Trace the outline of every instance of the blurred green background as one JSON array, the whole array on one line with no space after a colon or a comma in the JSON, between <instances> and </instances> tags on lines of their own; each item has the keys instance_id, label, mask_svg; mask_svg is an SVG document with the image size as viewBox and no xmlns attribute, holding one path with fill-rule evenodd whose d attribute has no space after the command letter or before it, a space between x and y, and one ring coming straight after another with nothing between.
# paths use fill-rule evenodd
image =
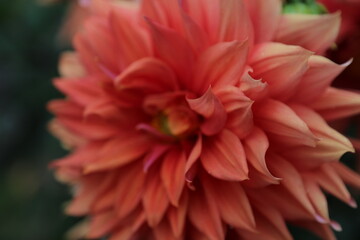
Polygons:
<instances>
[{"instance_id":1,"label":"blurred green background","mask_svg":"<svg viewBox=\"0 0 360 240\"><path fill-rule=\"evenodd\" d=\"M50 135L47 130L47 123L52 118L46 110L46 103L51 99L62 97L51 84L51 78L58 76L57 65L59 53L68 48L59 43L56 37L67 9L66 3L58 3L47 6L39 6L35 0L0 0L0 240L63 240L66 231L78 220L63 214L63 205L71 198L67 187L55 181L51 171L48 167L49 162L66 154L60 146L59 142ZM340 240L360 240L360 210L354 210L330 197L331 216L343 225L344 231L337 234ZM292 227L296 239L303 240L317 239L308 233ZM355 160L354 156L349 156L346 161L353 165ZM358 195L356 201L360 202Z\"/></svg>"}]
</instances>

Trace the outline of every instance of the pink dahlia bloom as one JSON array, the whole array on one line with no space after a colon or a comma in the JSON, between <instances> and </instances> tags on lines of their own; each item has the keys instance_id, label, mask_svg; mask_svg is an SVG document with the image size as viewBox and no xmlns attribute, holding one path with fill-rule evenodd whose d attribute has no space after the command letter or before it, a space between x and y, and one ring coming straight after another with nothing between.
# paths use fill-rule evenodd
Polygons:
<instances>
[{"instance_id":1,"label":"pink dahlia bloom","mask_svg":"<svg viewBox=\"0 0 360 240\"><path fill-rule=\"evenodd\" d=\"M59 179L74 186L74 198L66 208L67 214L88 216L84 231L88 239L108 236L110 240L187 240L264 239L269 240L292 239L284 223L289 222L312 230L324 239L335 239L331 229L339 230L339 224L329 218L326 199L323 190L337 197L352 207L356 206L343 182L360 187L360 177L338 161L345 152L352 152L353 148L348 139L327 125L326 121L343 118L360 112L360 95L330 87L330 83L348 64L339 65L308 50L322 52L334 42L337 32L330 27L339 23L339 15L326 15L326 21L310 17L290 19L281 15L281 0L144 0L136 8L126 9L99 1L93 3L94 12L74 40L76 52L65 54L61 61L60 70L62 77L54 81L55 86L66 95L66 99L52 101L48 108L57 116L51 125L52 130L72 151L71 155L52 163ZM306 29L299 26L306 21ZM306 48L287 44L298 44Z\"/></svg>"}]
</instances>

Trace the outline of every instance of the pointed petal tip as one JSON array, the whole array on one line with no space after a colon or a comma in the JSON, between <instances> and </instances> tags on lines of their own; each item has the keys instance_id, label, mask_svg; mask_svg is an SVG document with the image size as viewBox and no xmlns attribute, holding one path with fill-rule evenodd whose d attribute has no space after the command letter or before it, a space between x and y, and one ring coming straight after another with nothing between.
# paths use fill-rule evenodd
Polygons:
<instances>
[{"instance_id":1,"label":"pointed petal tip","mask_svg":"<svg viewBox=\"0 0 360 240\"><path fill-rule=\"evenodd\" d=\"M330 223L331 228L336 231L338 232L342 232L342 227L338 222L331 220Z\"/></svg>"},{"instance_id":2,"label":"pointed petal tip","mask_svg":"<svg viewBox=\"0 0 360 240\"><path fill-rule=\"evenodd\" d=\"M348 203L349 206L355 209L358 207L357 202L356 203L355 199L351 198Z\"/></svg>"}]
</instances>

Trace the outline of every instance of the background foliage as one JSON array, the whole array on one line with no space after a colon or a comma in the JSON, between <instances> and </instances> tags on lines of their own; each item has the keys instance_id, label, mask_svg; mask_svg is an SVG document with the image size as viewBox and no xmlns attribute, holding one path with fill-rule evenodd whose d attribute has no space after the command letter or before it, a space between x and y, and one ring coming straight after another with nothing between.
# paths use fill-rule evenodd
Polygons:
<instances>
[{"instance_id":1,"label":"background foliage","mask_svg":"<svg viewBox=\"0 0 360 240\"><path fill-rule=\"evenodd\" d=\"M78 220L63 215L63 206L70 198L69 189L55 181L51 171L48 167L49 162L66 154L57 140L52 137L47 131L47 123L52 118L46 110L46 103L51 99L62 97L51 84L51 79L57 76L57 64L59 53L67 48L57 41L56 37L67 7L65 3L59 3L49 6L39 6L35 0L0 0L0 240L64 240L64 233ZM340 240L353 240L360 239L360 210L354 210L330 197L331 216L343 225L344 231L338 234ZM307 233L291 227L297 239L317 239ZM353 165L354 156L349 156L346 161Z\"/></svg>"}]
</instances>

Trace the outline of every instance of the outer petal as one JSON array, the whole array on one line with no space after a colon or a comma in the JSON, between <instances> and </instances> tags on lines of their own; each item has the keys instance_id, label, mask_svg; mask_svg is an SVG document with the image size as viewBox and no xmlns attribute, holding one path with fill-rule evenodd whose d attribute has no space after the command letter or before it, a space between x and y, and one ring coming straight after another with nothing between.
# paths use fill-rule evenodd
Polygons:
<instances>
[{"instance_id":1,"label":"outer petal","mask_svg":"<svg viewBox=\"0 0 360 240\"><path fill-rule=\"evenodd\" d=\"M277 184L279 183L280 179L273 176L270 172L267 166L265 156L267 151L269 147L269 141L265 133L259 128L255 127L251 133L244 140L244 147L247 159L251 164L254 168L267 177L267 179L270 183Z\"/></svg>"},{"instance_id":2,"label":"outer petal","mask_svg":"<svg viewBox=\"0 0 360 240\"><path fill-rule=\"evenodd\" d=\"M248 52L248 45L247 41L243 42L235 41L230 42L225 42L219 43L207 49L204 53L200 55L197 63L195 75L192 84L191 89L196 92L202 94L211 86L214 88L219 88L230 85L235 85L240 79L244 71Z\"/></svg>"},{"instance_id":3,"label":"outer petal","mask_svg":"<svg viewBox=\"0 0 360 240\"><path fill-rule=\"evenodd\" d=\"M226 182L215 180L216 179L207 178L205 181L205 191L208 191L209 196L213 197L218 206L219 212L223 220L228 224L236 228L245 229L251 231L255 231L255 220L250 203L247 197L245 192L242 187L241 184L233 182Z\"/></svg>"},{"instance_id":4,"label":"outer petal","mask_svg":"<svg viewBox=\"0 0 360 240\"><path fill-rule=\"evenodd\" d=\"M360 113L360 95L357 93L349 91L332 88L328 88L327 90L318 100L311 104L312 108L322 115L325 120L334 120L346 117Z\"/></svg>"},{"instance_id":5,"label":"outer petal","mask_svg":"<svg viewBox=\"0 0 360 240\"><path fill-rule=\"evenodd\" d=\"M161 169L161 178L164 186L168 195L170 201L174 206L178 206L180 198L185 182L185 170L186 158L184 152L174 150L169 152L164 158Z\"/></svg>"},{"instance_id":6,"label":"outer petal","mask_svg":"<svg viewBox=\"0 0 360 240\"><path fill-rule=\"evenodd\" d=\"M339 31L341 19L339 12L334 14L317 15L293 14L287 14L283 15L281 21L280 25L276 34L275 41L281 42L287 44L293 44L299 45L314 52L318 54L322 54L326 50L333 44L334 44Z\"/></svg>"},{"instance_id":7,"label":"outer petal","mask_svg":"<svg viewBox=\"0 0 360 240\"><path fill-rule=\"evenodd\" d=\"M61 76L64 77L73 78L82 77L84 76L86 72L77 54L73 52L68 51L61 54L61 56L59 66L59 71Z\"/></svg>"},{"instance_id":8,"label":"outer petal","mask_svg":"<svg viewBox=\"0 0 360 240\"><path fill-rule=\"evenodd\" d=\"M123 166L135 160L143 155L147 152L150 147L150 141L148 137L139 135L125 135L125 136L114 138L108 141L101 150L100 155L99 153L100 158L90 164L86 165L84 171L86 173L91 173L99 171L102 171L113 168Z\"/></svg>"},{"instance_id":9,"label":"outer petal","mask_svg":"<svg viewBox=\"0 0 360 240\"><path fill-rule=\"evenodd\" d=\"M243 41L248 40L251 47L253 40L253 29L251 25L251 21L244 3L243 1L235 0L228 0L226 1L220 1L220 15L219 38L220 42L237 40L242 42Z\"/></svg>"},{"instance_id":10,"label":"outer petal","mask_svg":"<svg viewBox=\"0 0 360 240\"><path fill-rule=\"evenodd\" d=\"M169 67L164 63L154 58L142 58L132 64L128 67L120 74L115 81L115 86L120 90L129 88L133 88L145 91L147 90L151 92L159 92L177 90L178 86L177 80L175 75Z\"/></svg>"},{"instance_id":11,"label":"outer petal","mask_svg":"<svg viewBox=\"0 0 360 240\"><path fill-rule=\"evenodd\" d=\"M152 227L154 227L160 223L169 205L169 201L166 192L165 188L163 186L162 182L158 173L153 168L153 171L149 173L146 180L146 184L144 190L144 194L142 200L147 220L148 224Z\"/></svg>"},{"instance_id":12,"label":"outer petal","mask_svg":"<svg viewBox=\"0 0 360 240\"><path fill-rule=\"evenodd\" d=\"M266 42L273 40L276 29L277 30L281 17L281 0L245 0L245 4L246 4L249 10L253 26L255 38L255 43L259 43Z\"/></svg>"},{"instance_id":13,"label":"outer petal","mask_svg":"<svg viewBox=\"0 0 360 240\"><path fill-rule=\"evenodd\" d=\"M225 129L219 135L205 139L204 148L201 156L201 160L202 164L207 172L211 175L217 178L225 180L234 181L240 181L244 180L248 178L248 169L245 154L241 143L237 136Z\"/></svg>"},{"instance_id":14,"label":"outer petal","mask_svg":"<svg viewBox=\"0 0 360 240\"><path fill-rule=\"evenodd\" d=\"M155 56L156 56L168 64L174 71L179 78L179 81L181 81L182 85L187 87L192 85L192 78L194 62L195 58L194 53L189 43L181 36L176 32L170 29L161 26L153 22L149 18L147 20L151 33L154 42L156 42L155 46ZM176 51L173 50L176 49Z\"/></svg>"},{"instance_id":15,"label":"outer petal","mask_svg":"<svg viewBox=\"0 0 360 240\"><path fill-rule=\"evenodd\" d=\"M270 133L272 138L274 138L279 141L288 145L303 145L315 147L316 143L316 139L312 132L309 129L305 122L300 118L295 113L291 108L284 104L278 101L269 99L262 102L254 109L255 119L259 126L266 132Z\"/></svg>"},{"instance_id":16,"label":"outer petal","mask_svg":"<svg viewBox=\"0 0 360 240\"><path fill-rule=\"evenodd\" d=\"M207 236L208 240L215 240L224 239L224 231L223 229L219 211L218 210L215 202L212 196L206 197L205 198L204 193L199 191L191 196L189 207L189 218L194 227L202 233Z\"/></svg>"},{"instance_id":17,"label":"outer petal","mask_svg":"<svg viewBox=\"0 0 360 240\"><path fill-rule=\"evenodd\" d=\"M124 68L133 62L144 57L151 56L152 54L150 47L150 38L145 30L141 25L136 22L137 19L124 14L124 10L120 10L115 8L112 11L109 18L109 21L117 43L115 48L119 51L117 56L121 56L119 59L119 67Z\"/></svg>"},{"instance_id":18,"label":"outer petal","mask_svg":"<svg viewBox=\"0 0 360 240\"><path fill-rule=\"evenodd\" d=\"M331 61L324 57L315 55L309 58L309 68L302 78L298 86L295 94L291 97L291 101L305 103L309 103L315 100L324 93L331 83L351 62L351 61L341 65L339 65Z\"/></svg>"},{"instance_id":19,"label":"outer petal","mask_svg":"<svg viewBox=\"0 0 360 240\"><path fill-rule=\"evenodd\" d=\"M255 79L260 79L269 84L269 92L271 96L282 99L287 99L292 95L299 83L302 76L308 69L308 61L312 53L300 47L294 46L290 46L278 43L268 43L264 44L261 44L256 47L252 56L250 64L254 72L252 75Z\"/></svg>"}]
</instances>

